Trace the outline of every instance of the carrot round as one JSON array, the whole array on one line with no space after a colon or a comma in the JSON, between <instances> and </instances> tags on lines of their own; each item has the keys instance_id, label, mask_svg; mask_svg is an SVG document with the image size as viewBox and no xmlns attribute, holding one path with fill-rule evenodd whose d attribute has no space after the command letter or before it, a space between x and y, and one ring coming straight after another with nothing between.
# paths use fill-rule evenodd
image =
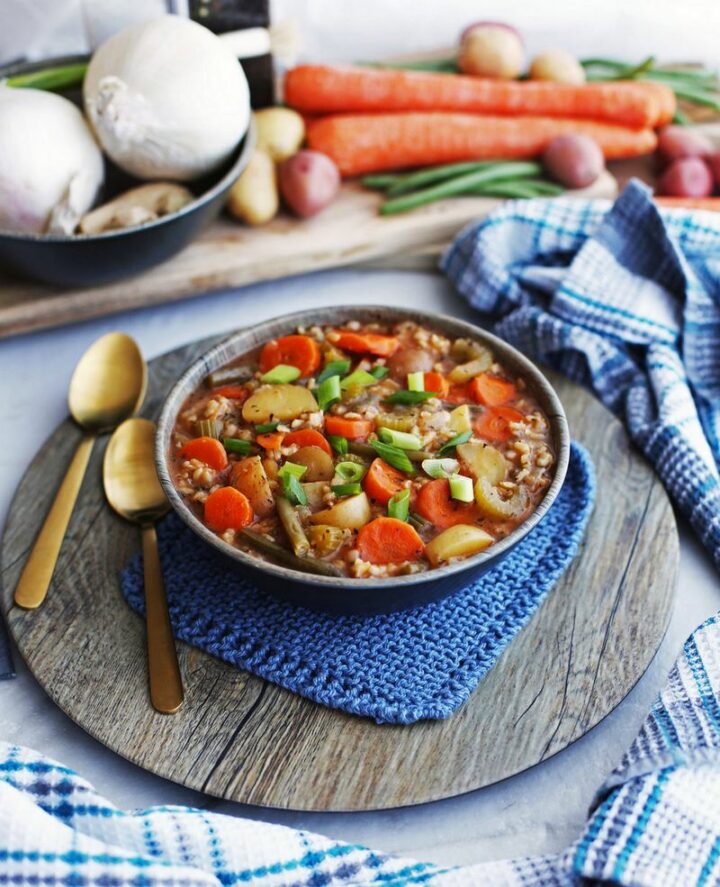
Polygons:
<instances>
[{"instance_id":1,"label":"carrot round","mask_svg":"<svg viewBox=\"0 0 720 887\"><path fill-rule=\"evenodd\" d=\"M267 372L280 364L295 366L300 370L302 377L310 376L318 370L320 363L320 350L317 342L309 336L301 335L290 335L266 342L260 354L259 365L262 372Z\"/></svg>"},{"instance_id":2,"label":"carrot round","mask_svg":"<svg viewBox=\"0 0 720 887\"><path fill-rule=\"evenodd\" d=\"M439 372L424 372L424 389L428 391L436 392L439 396L444 398L449 393L449 383Z\"/></svg>"},{"instance_id":3,"label":"carrot round","mask_svg":"<svg viewBox=\"0 0 720 887\"><path fill-rule=\"evenodd\" d=\"M185 459L196 459L204 463L214 470L222 470L227 466L228 462L227 454L224 447L220 441L216 439L208 437L200 437L190 441L184 445L180 452L180 456Z\"/></svg>"},{"instance_id":4,"label":"carrot round","mask_svg":"<svg viewBox=\"0 0 720 887\"><path fill-rule=\"evenodd\" d=\"M654 196L655 203L662 208L671 209L678 208L676 209L700 210L720 212L720 197L691 198L687 197Z\"/></svg>"},{"instance_id":5,"label":"carrot round","mask_svg":"<svg viewBox=\"0 0 720 887\"><path fill-rule=\"evenodd\" d=\"M444 529L462 523L473 523L475 516L475 508L473 503L464 503L451 498L448 479L436 479L428 482L420 488L415 505L415 509L420 515L440 529Z\"/></svg>"},{"instance_id":6,"label":"carrot round","mask_svg":"<svg viewBox=\"0 0 720 887\"><path fill-rule=\"evenodd\" d=\"M453 111L499 115L529 115L600 120L637 128L654 127L675 113L675 97L673 91L662 85L623 81L589 83L580 85L538 81L506 81L428 72L321 65L301 65L287 72L284 87L286 103L298 110L317 113L431 111Z\"/></svg>"},{"instance_id":7,"label":"carrot round","mask_svg":"<svg viewBox=\"0 0 720 887\"><path fill-rule=\"evenodd\" d=\"M360 441L366 440L373 428L373 421L362 419L348 419L341 416L327 415L325 419L325 429L328 434L348 438L349 440Z\"/></svg>"},{"instance_id":8,"label":"carrot round","mask_svg":"<svg viewBox=\"0 0 720 887\"><path fill-rule=\"evenodd\" d=\"M320 432L313 429L301 429L289 433L285 435L283 443L284 446L298 445L299 447L314 446L318 447L324 450L327 454L332 456L332 450L328 441Z\"/></svg>"},{"instance_id":9,"label":"carrot round","mask_svg":"<svg viewBox=\"0 0 720 887\"><path fill-rule=\"evenodd\" d=\"M474 422L474 431L477 436L492 442L505 442L512 436L512 431L509 426L511 422L520 422L524 420L524 415L512 407L502 406L487 408Z\"/></svg>"},{"instance_id":10,"label":"carrot round","mask_svg":"<svg viewBox=\"0 0 720 887\"><path fill-rule=\"evenodd\" d=\"M257 444L266 450L278 450L284 441L285 433L276 431L257 435L256 440Z\"/></svg>"},{"instance_id":11,"label":"carrot round","mask_svg":"<svg viewBox=\"0 0 720 887\"><path fill-rule=\"evenodd\" d=\"M213 390L212 394L225 397L230 399L234 399L243 401L249 397L249 391L245 386L239 385L226 385Z\"/></svg>"},{"instance_id":12,"label":"carrot round","mask_svg":"<svg viewBox=\"0 0 720 887\"><path fill-rule=\"evenodd\" d=\"M383 505L387 504L391 497L403 489L406 476L377 457L370 466L363 480L363 487L368 496Z\"/></svg>"},{"instance_id":13,"label":"carrot round","mask_svg":"<svg viewBox=\"0 0 720 887\"><path fill-rule=\"evenodd\" d=\"M538 156L556 136L567 133L585 134L597 142L607 160L649 154L656 148L657 138L651 129L633 129L605 122L544 117L492 117L439 111L386 114L363 114L331 116L319 119L307 128L308 147L331 156L344 178L372 172L469 160L526 159Z\"/></svg>"},{"instance_id":14,"label":"carrot round","mask_svg":"<svg viewBox=\"0 0 720 887\"><path fill-rule=\"evenodd\" d=\"M379 517L362 527L358 533L357 546L362 560L375 564L382 565L394 563L401 563L419 558L424 550L424 544L415 529L409 524L397 519L388 517Z\"/></svg>"},{"instance_id":15,"label":"carrot round","mask_svg":"<svg viewBox=\"0 0 720 887\"><path fill-rule=\"evenodd\" d=\"M211 493L205 501L204 510L205 523L212 529L221 532L228 529L240 530L249 525L253 519L253 512L248 499L243 493L233 487L223 487Z\"/></svg>"},{"instance_id":16,"label":"carrot round","mask_svg":"<svg viewBox=\"0 0 720 887\"><path fill-rule=\"evenodd\" d=\"M370 333L362 334L346 330L340 330L330 340L341 349L357 353L365 353L385 357L392 356L401 344L396 337Z\"/></svg>"},{"instance_id":17,"label":"carrot round","mask_svg":"<svg viewBox=\"0 0 720 887\"><path fill-rule=\"evenodd\" d=\"M512 400L517 394L516 386L511 382L489 373L481 373L470 382L469 389L470 396L478 403L488 406L501 406Z\"/></svg>"}]
</instances>

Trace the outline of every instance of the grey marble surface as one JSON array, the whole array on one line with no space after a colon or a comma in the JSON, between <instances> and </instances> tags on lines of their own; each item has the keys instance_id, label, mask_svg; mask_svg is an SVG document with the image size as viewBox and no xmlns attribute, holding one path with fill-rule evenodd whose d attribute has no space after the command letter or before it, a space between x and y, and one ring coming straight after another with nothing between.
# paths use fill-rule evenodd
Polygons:
<instances>
[{"instance_id":1,"label":"grey marble surface","mask_svg":"<svg viewBox=\"0 0 720 887\"><path fill-rule=\"evenodd\" d=\"M681 527L681 565L677 604L667 636L645 675L624 702L586 737L545 763L495 786L453 799L417 807L376 813L346 814L309 814L245 807L200 795L146 773L95 742L51 703L17 656L18 678L0 683L0 739L30 746L78 770L115 803L127 807L182 803L303 828L448 865L557 850L573 840L581 830L592 795L633 738L686 636L697 624L720 607L720 584L707 556L687 530ZM441 311L471 318L472 313L439 275L355 270L322 273L213 295L177 304L0 342L0 391L6 426L13 429L12 443L0 448L0 516L4 520L17 481L46 436L65 416L66 388L76 360L89 343L108 330L121 329L136 337L148 359L200 336L215 334L292 310L341 302L391 304ZM479 746L477 756L487 752Z\"/></svg>"}]
</instances>

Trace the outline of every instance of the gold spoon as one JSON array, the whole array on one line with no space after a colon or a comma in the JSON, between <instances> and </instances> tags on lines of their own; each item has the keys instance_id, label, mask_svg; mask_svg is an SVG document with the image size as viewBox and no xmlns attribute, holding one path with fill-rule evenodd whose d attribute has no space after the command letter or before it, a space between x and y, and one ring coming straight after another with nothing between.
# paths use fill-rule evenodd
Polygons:
<instances>
[{"instance_id":1,"label":"gold spoon","mask_svg":"<svg viewBox=\"0 0 720 887\"><path fill-rule=\"evenodd\" d=\"M75 421L84 429L85 435L79 444L26 563L15 591L15 603L23 608L36 609L45 599L76 499L82 483L95 439L100 432L109 431L137 410L144 399L147 377L146 364L135 341L126 334L115 332L101 337L83 354L72 376L68 398L70 412Z\"/></svg>"},{"instance_id":2,"label":"gold spoon","mask_svg":"<svg viewBox=\"0 0 720 887\"><path fill-rule=\"evenodd\" d=\"M157 539L154 523L168 511L169 504L158 480L154 460L155 425L152 421L132 417L119 426L112 436L105 453L103 468L103 478L105 493L110 505L122 518L140 525L142 532L149 684L151 702L157 711L169 714L176 712L183 702L183 688L168 610L157 547Z\"/></svg>"}]
</instances>

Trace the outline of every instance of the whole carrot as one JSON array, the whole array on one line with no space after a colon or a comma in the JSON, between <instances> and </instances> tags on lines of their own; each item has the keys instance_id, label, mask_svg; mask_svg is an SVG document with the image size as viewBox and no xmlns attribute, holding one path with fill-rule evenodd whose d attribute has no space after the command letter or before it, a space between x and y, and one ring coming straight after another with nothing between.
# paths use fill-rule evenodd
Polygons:
<instances>
[{"instance_id":1,"label":"whole carrot","mask_svg":"<svg viewBox=\"0 0 720 887\"><path fill-rule=\"evenodd\" d=\"M578 85L538 81L503 81L439 73L344 66L302 65L288 71L285 80L285 102L303 113L416 111L450 111L504 115L526 115L603 120L633 127L654 127L674 112L675 99L671 90L663 85L623 81L597 82Z\"/></svg>"},{"instance_id":2,"label":"whole carrot","mask_svg":"<svg viewBox=\"0 0 720 887\"><path fill-rule=\"evenodd\" d=\"M608 160L652 153L656 146L656 137L652 129L635 129L594 121L561 119L545 117L498 117L440 112L328 116L317 120L307 128L308 147L326 154L335 161L344 178L374 172L470 160L503 159L529 159L539 155L553 138L564 133L585 133L596 140Z\"/></svg>"},{"instance_id":3,"label":"whole carrot","mask_svg":"<svg viewBox=\"0 0 720 887\"><path fill-rule=\"evenodd\" d=\"M678 209L699 210L720 212L720 197L691 198L687 197L661 196L654 196L654 200L661 208L668 209Z\"/></svg>"}]
</instances>

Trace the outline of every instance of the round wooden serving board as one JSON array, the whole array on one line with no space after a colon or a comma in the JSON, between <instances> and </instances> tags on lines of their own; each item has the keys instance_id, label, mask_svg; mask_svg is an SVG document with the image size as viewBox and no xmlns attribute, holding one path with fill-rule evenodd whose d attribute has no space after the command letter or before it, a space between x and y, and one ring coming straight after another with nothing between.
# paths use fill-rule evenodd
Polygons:
<instances>
[{"instance_id":1,"label":"round wooden serving board","mask_svg":"<svg viewBox=\"0 0 720 887\"><path fill-rule=\"evenodd\" d=\"M325 708L221 662L185 644L178 645L187 698L181 711L171 717L155 713L148 701L143 621L122 601L118 573L139 546L138 530L114 515L104 501L100 472L106 439L97 443L47 599L41 610L25 611L13 606L12 595L24 561L80 433L68 419L39 451L22 482L9 516L2 544L3 601L10 629L31 671L57 705L100 742L142 767L188 787L238 802L301 810L365 810L417 804L463 793L511 776L555 754L592 728L624 698L646 669L667 629L676 583L679 542L670 503L650 467L631 446L622 427L590 394L555 374L550 375L565 404L573 436L590 448L598 474L597 502L583 546L571 567L523 632L513 642L467 703L450 719L407 726L384 726ZM205 340L153 360L145 416L154 416L166 391L184 367L212 343Z\"/></svg>"}]
</instances>

